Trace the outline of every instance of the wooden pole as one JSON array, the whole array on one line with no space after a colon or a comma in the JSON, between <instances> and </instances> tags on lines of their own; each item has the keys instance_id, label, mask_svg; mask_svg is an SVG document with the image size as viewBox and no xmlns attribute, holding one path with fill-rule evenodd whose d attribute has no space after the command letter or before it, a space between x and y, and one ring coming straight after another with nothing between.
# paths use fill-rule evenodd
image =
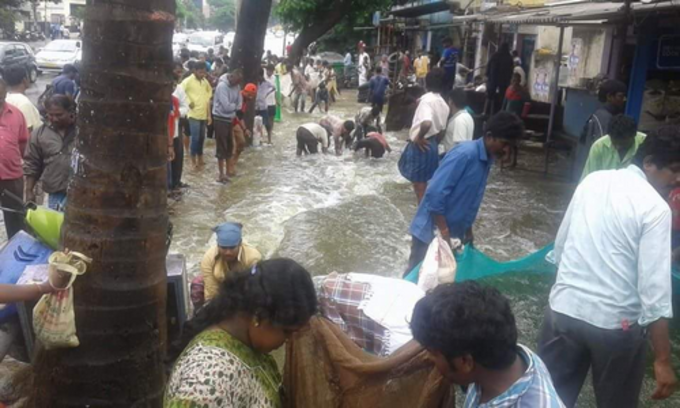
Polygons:
<instances>
[{"instance_id":1,"label":"wooden pole","mask_svg":"<svg viewBox=\"0 0 680 408\"><path fill-rule=\"evenodd\" d=\"M555 59L554 77L551 85L552 91L552 97L549 122L544 149L545 149L545 161L544 172L547 176L548 172L549 152L550 144L552 140L553 128L555 124L555 116L557 105L559 102L559 80L564 38L564 26L560 26L560 30L558 46L558 50Z\"/></svg>"}]
</instances>

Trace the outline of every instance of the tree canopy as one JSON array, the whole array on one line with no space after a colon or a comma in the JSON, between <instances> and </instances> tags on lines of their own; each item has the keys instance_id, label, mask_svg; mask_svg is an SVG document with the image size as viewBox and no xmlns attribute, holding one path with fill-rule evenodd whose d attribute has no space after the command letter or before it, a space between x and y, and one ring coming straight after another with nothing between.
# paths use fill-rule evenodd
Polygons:
<instances>
[{"instance_id":1,"label":"tree canopy","mask_svg":"<svg viewBox=\"0 0 680 408\"><path fill-rule=\"evenodd\" d=\"M190 28L192 29L203 28L205 21L202 11L197 8L192 0L176 0L176 16L182 27Z\"/></svg>"},{"instance_id":2,"label":"tree canopy","mask_svg":"<svg viewBox=\"0 0 680 408\"><path fill-rule=\"evenodd\" d=\"M214 28L224 32L233 31L236 25L236 0L207 0L211 8L211 15L208 23Z\"/></svg>"},{"instance_id":3,"label":"tree canopy","mask_svg":"<svg viewBox=\"0 0 680 408\"><path fill-rule=\"evenodd\" d=\"M281 0L275 10L275 14L279 17L288 30L300 33L294 44L291 57L296 60L301 56L303 51L308 45L317 40L332 30L341 37L350 40L356 36L347 36L349 32L353 33L353 27L359 23L364 23L371 20L372 14L376 11L387 11L393 3L393 0Z\"/></svg>"}]
</instances>

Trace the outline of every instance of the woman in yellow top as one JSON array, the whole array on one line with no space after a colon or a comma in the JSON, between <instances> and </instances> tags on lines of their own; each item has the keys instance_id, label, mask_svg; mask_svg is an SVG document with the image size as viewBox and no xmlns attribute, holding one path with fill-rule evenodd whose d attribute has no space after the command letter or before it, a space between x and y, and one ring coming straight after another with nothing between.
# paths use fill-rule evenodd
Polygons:
<instances>
[{"instance_id":1,"label":"woman in yellow top","mask_svg":"<svg viewBox=\"0 0 680 408\"><path fill-rule=\"evenodd\" d=\"M206 252L201 263L201 270L204 281L205 291L205 300L208 301L214 298L218 293L220 284L232 272L249 268L261 260L262 256L257 249L242 242L242 225L235 223L223 223L215 228L217 239L217 245Z\"/></svg>"}]
</instances>

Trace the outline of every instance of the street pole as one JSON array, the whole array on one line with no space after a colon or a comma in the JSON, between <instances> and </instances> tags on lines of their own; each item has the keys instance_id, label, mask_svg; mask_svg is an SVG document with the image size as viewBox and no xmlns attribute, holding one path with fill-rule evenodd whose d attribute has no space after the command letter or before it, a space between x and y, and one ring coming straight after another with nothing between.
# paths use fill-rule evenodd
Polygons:
<instances>
[{"instance_id":1,"label":"street pole","mask_svg":"<svg viewBox=\"0 0 680 408\"><path fill-rule=\"evenodd\" d=\"M549 125L547 130L545 146L545 163L544 172L547 176L548 172L549 152L549 147L552 140L553 129L555 120L555 116L557 105L559 101L559 80L564 37L564 26L560 26L558 49L555 59L555 72L551 87L553 92L552 97L549 121Z\"/></svg>"},{"instance_id":2,"label":"street pole","mask_svg":"<svg viewBox=\"0 0 680 408\"><path fill-rule=\"evenodd\" d=\"M44 28L47 39L49 39L50 35L50 33L48 27L48 21L47 17L48 9L48 2L46 1L44 2L45 8L44 23L45 27Z\"/></svg>"}]
</instances>

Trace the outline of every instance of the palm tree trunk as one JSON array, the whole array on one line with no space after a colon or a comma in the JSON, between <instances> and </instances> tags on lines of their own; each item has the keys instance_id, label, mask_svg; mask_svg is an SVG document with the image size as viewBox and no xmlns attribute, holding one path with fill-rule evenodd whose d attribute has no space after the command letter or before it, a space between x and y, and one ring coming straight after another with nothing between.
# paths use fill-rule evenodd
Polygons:
<instances>
[{"instance_id":1,"label":"palm tree trunk","mask_svg":"<svg viewBox=\"0 0 680 408\"><path fill-rule=\"evenodd\" d=\"M86 5L78 125L79 133L73 157L74 175L68 191L68 202L62 239L63 247L86 254L94 259L87 273L75 282L75 314L80 346L76 348L42 353L37 357L33 403L34 407L161 407L164 384L164 357L166 345L166 286L165 263L168 218L166 206L167 120L171 105L172 61L171 43L174 24L175 0L88 0Z\"/></svg>"},{"instance_id":2,"label":"palm tree trunk","mask_svg":"<svg viewBox=\"0 0 680 408\"><path fill-rule=\"evenodd\" d=\"M272 0L248 0L242 2L239 9L236 34L232 50L230 69L234 69L239 68L243 70L245 83L253 83L257 84L259 73L262 68L261 64L267 27L272 6ZM248 109L245 117L247 128L252 131L253 127L255 102L254 101L248 105Z\"/></svg>"}]
</instances>

